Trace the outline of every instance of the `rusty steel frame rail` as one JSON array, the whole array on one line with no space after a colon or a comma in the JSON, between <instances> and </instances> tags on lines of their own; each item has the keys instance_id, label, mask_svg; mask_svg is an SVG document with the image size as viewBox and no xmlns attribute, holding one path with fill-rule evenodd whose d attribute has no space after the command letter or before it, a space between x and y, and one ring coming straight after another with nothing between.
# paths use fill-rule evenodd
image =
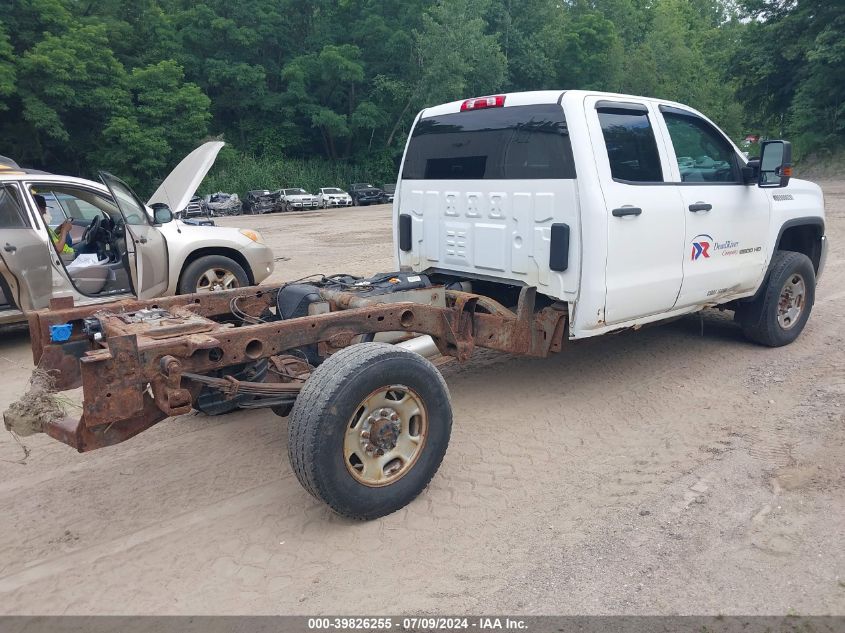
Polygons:
<instances>
[{"instance_id":1,"label":"rusty steel frame rail","mask_svg":"<svg viewBox=\"0 0 845 633\"><path fill-rule=\"evenodd\" d=\"M330 352L352 344L358 336L383 332L402 332L431 336L441 354L466 361L476 346L519 355L542 357L561 349L567 319L566 304L554 304L535 312L536 288L522 288L515 313L488 297L436 287L424 290L434 299L449 299L445 306L412 301L390 302L391 294L365 297L350 291L322 288L320 292L326 312L292 319L236 326L213 320L230 318L233 299L240 310L256 318L275 302L278 287L253 287L221 292L179 296L146 301L126 301L104 306L74 307L72 300L54 300L50 309L33 313L29 318L33 356L40 368L54 373L58 390L83 387L83 413L78 420L67 418L45 425L44 432L82 452L119 443L169 417L189 413L203 385L183 374L206 374L223 368L264 359L284 357L287 350L317 343ZM139 310L167 309L168 327L153 330L132 322L129 316ZM82 330L83 318L96 317L103 326L103 340L94 342ZM73 326L70 339L62 343L51 343L51 326L69 323ZM276 388L294 395L299 385L289 384Z\"/></svg>"}]
</instances>

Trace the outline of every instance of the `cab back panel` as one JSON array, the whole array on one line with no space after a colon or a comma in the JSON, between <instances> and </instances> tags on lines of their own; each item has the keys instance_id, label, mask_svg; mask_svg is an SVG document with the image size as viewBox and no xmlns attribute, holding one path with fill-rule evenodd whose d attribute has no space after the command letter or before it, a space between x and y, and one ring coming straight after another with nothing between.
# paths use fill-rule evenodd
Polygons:
<instances>
[{"instance_id":1,"label":"cab back panel","mask_svg":"<svg viewBox=\"0 0 845 633\"><path fill-rule=\"evenodd\" d=\"M542 293L565 300L575 299L580 269L580 223L574 166L562 109L556 103L456 113L421 119L415 128L403 163L397 208L398 213L411 216L411 251L399 251L399 262L415 271L440 270L497 279L505 282L537 286ZM568 225L569 244L554 244L557 249L568 247L569 255L565 272L550 269L553 224Z\"/></svg>"}]
</instances>

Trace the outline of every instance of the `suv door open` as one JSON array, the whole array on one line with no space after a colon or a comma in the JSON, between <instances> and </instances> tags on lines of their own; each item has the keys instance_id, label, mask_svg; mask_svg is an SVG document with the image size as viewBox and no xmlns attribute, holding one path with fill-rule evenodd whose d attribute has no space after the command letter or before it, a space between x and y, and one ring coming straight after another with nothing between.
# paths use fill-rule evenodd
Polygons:
<instances>
[{"instance_id":1,"label":"suv door open","mask_svg":"<svg viewBox=\"0 0 845 633\"><path fill-rule=\"evenodd\" d=\"M121 180L106 172L100 172L100 177L110 191L125 221L126 235L126 245L136 293L139 298L151 298L159 296L168 289L168 252L165 238L152 223L152 219L144 206L130 188Z\"/></svg>"},{"instance_id":2,"label":"suv door open","mask_svg":"<svg viewBox=\"0 0 845 633\"><path fill-rule=\"evenodd\" d=\"M0 320L7 316L20 315L21 310L29 310L47 307L51 298L52 284L52 276L50 258L54 254L32 222L24 207L23 200L18 186L12 183L0 185L0 273L3 277L3 282L0 286L1 299L0 308Z\"/></svg>"}]
</instances>

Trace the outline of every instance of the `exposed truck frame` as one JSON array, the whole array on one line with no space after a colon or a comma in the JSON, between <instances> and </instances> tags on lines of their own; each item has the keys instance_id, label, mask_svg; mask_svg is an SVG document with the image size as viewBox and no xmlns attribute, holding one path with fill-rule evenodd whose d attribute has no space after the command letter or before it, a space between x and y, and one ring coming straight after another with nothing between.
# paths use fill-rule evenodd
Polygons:
<instances>
[{"instance_id":1,"label":"exposed truck frame","mask_svg":"<svg viewBox=\"0 0 845 633\"><path fill-rule=\"evenodd\" d=\"M305 385L314 368L289 351L318 343L321 356L327 356L369 335L384 332L404 333L405 340L428 334L441 355L463 362L470 358L475 347L541 358L562 348L568 309L560 302L535 310L536 290L531 287L521 288L516 312L487 296L436 286L362 298L352 290L320 289L321 301L311 304L308 316L288 320L260 322L262 313L275 305L280 287L252 287L229 291L178 296L145 301L124 301L103 307L74 307L72 298L53 300L50 309L33 313L29 317L34 363L54 375L58 391L83 388L83 406L80 418L66 417L44 425L43 432L81 452L117 444L170 417L190 412L203 386L209 386L231 397L248 392L258 397L252 407L290 404ZM204 376L219 369L264 360L272 362L274 382L254 382ZM70 324L71 331L66 341L56 341L55 331ZM245 324L236 328L231 321L234 310Z\"/></svg>"}]
</instances>

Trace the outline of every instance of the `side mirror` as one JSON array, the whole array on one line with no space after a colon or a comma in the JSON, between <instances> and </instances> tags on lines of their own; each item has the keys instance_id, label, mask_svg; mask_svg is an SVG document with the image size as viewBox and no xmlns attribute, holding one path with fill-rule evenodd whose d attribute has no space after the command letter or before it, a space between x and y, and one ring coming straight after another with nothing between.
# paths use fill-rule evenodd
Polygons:
<instances>
[{"instance_id":1,"label":"side mirror","mask_svg":"<svg viewBox=\"0 0 845 633\"><path fill-rule=\"evenodd\" d=\"M767 141L762 143L761 150L758 186L765 188L773 188L786 187L792 175L792 159L791 142L777 140L779 141Z\"/></svg>"},{"instance_id":2,"label":"side mirror","mask_svg":"<svg viewBox=\"0 0 845 633\"><path fill-rule=\"evenodd\" d=\"M164 224L173 221L174 216L170 208L164 203L153 205L154 217L154 224Z\"/></svg>"}]
</instances>

